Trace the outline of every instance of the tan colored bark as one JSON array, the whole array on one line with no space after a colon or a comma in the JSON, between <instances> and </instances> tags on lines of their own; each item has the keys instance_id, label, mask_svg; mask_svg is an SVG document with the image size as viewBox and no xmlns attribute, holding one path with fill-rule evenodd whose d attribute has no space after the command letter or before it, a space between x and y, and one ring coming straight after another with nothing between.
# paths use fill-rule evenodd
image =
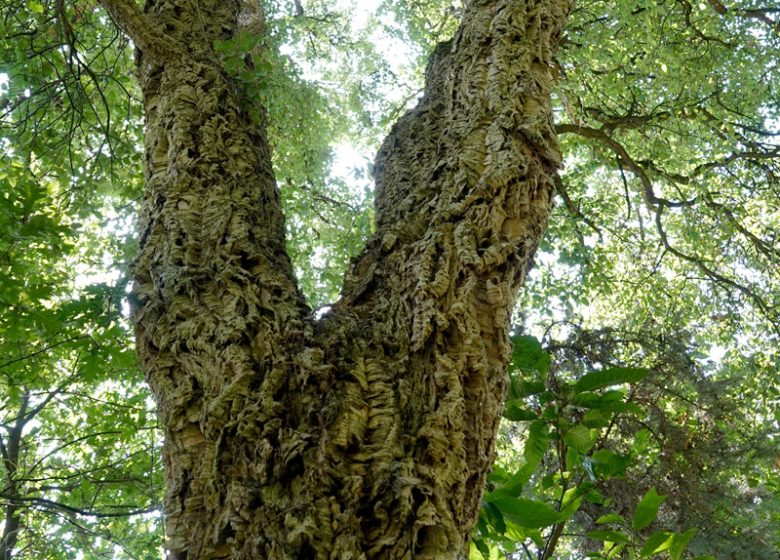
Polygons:
<instances>
[{"instance_id":1,"label":"tan colored bark","mask_svg":"<svg viewBox=\"0 0 780 560\"><path fill-rule=\"evenodd\" d=\"M552 56L559 32L571 7L571 0L486 0L470 2L455 38L437 49L427 71L425 97L392 130L376 159L376 233L346 278L342 299L326 317L316 321L297 290L284 248L283 223L264 127L250 120L240 88L227 77L210 45L236 31L242 2L217 0L149 0L142 19L125 0L104 0L118 24L155 46L160 33L177 48L143 52L138 60L146 114L146 191L140 215L141 242L135 266L137 346L166 431L166 543L174 559L341 559L464 558L479 509L485 475L493 459L493 444L505 390L510 310L546 223L560 157L552 126L550 99Z\"/></svg>"}]
</instances>

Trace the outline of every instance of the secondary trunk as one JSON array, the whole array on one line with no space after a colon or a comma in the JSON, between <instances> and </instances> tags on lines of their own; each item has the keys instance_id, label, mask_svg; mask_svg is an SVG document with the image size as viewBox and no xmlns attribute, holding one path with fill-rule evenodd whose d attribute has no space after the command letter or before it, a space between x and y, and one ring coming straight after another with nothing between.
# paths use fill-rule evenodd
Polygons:
<instances>
[{"instance_id":1,"label":"secondary trunk","mask_svg":"<svg viewBox=\"0 0 780 560\"><path fill-rule=\"evenodd\" d=\"M442 559L467 557L469 536L477 517L505 391L509 320L514 299L546 223L560 156L552 127L550 96L553 49L571 5L571 0L487 0L468 2L456 37L437 48L428 67L424 98L394 126L376 159L376 233L347 276L341 299L323 319L315 319L298 291L284 246L283 221L264 128L249 117L241 88L228 77L211 45L237 32L243 2L218 0L147 0L144 15L131 0L104 0L105 7L139 46L139 70L146 115L146 193L141 208L139 254L134 266L137 344L145 373L155 394L165 434L167 548L176 559Z\"/></svg>"}]
</instances>

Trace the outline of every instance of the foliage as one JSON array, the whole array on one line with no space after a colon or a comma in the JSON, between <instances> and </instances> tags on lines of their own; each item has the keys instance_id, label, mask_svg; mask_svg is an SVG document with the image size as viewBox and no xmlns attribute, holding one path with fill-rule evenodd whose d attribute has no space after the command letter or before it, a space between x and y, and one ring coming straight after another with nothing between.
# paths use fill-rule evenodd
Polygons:
<instances>
[{"instance_id":1,"label":"foliage","mask_svg":"<svg viewBox=\"0 0 780 560\"><path fill-rule=\"evenodd\" d=\"M153 409L142 383L120 306L125 287L121 278L112 285L88 278L99 275L105 258L111 264L128 251L125 241L115 237L106 238L105 222L97 212L79 224L61 201L66 192L56 175L39 165L33 155L25 161L7 153L2 176L8 186L0 196L0 396L0 452L2 456L0 501L4 504L2 557L59 558L82 554L84 558L113 557L121 552L135 558L160 545L158 500L162 483L159 462L160 442Z\"/></svg>"},{"instance_id":2,"label":"foliage","mask_svg":"<svg viewBox=\"0 0 780 560\"><path fill-rule=\"evenodd\" d=\"M549 355L536 338L526 335L516 337L511 376L499 462L492 473L471 557L542 558L577 558L575 551L593 558L648 558L663 552L671 558L714 556L728 558L735 546L727 535L740 535L740 546L751 551L751 558L770 558L777 549L776 519L780 501L775 491L778 476L772 474L776 449L760 426L747 426L727 408L718 390L726 384L710 371L680 357L685 350L651 338L635 337L627 345L628 333L582 332L563 341L549 341ZM618 359L633 344L649 369L623 367ZM765 485L759 501L741 479L754 468L762 472L760 483L754 478L754 488ZM595 364L602 364L599 370L591 371Z\"/></svg>"},{"instance_id":3,"label":"foliage","mask_svg":"<svg viewBox=\"0 0 780 560\"><path fill-rule=\"evenodd\" d=\"M780 472L778 468L780 292L780 113L780 13L746 0L581 1L573 14L559 53L556 118L566 158L553 219L519 303L510 390L499 442L499 456L486 493L473 556L495 558L670 557L775 558L780 550ZM4 506L2 543L18 558L151 558L159 552L160 436L135 359L125 318L125 269L132 260L134 203L141 193L142 121L130 46L93 0L7 0L0 11L0 258L0 505ZM288 245L303 289L314 308L336 300L342 272L371 229L370 167L365 156L337 169L344 143L367 155L374 152L382 133L417 98L427 55L457 24L461 4L434 0L384 3L361 24L343 2L268 0L266 5L267 36L240 35L216 45L232 77L244 85L249 105L263 104L274 150L274 164L287 215Z\"/></svg>"},{"instance_id":4,"label":"foliage","mask_svg":"<svg viewBox=\"0 0 780 560\"><path fill-rule=\"evenodd\" d=\"M0 336L0 453L0 500L4 507L1 554L3 558L138 557L160 546L158 499L162 482L158 456L160 447L153 408L142 385L121 307L124 286L116 271L129 256L130 240L119 233L125 213L114 207L136 197L140 184L139 148L140 126L132 76L123 71L130 63L125 39L115 29L101 24L101 14L83 2L71 6L9 3L2 20L2 143L4 155L0 164ZM63 22L77 22L80 35Z\"/></svg>"}]
</instances>

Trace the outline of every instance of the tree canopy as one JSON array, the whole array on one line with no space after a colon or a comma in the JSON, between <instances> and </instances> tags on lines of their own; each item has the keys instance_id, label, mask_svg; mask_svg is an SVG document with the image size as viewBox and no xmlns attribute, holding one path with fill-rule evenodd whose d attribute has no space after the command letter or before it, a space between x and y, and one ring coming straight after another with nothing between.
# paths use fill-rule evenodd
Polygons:
<instances>
[{"instance_id":1,"label":"tree canopy","mask_svg":"<svg viewBox=\"0 0 780 560\"><path fill-rule=\"evenodd\" d=\"M498 445L499 458L488 480L472 558L776 558L780 548L780 71L780 8L754 1L581 0L571 15L556 61L555 120L564 155L552 220L516 309L510 389ZM161 434L135 356L128 320L128 266L136 248L135 211L143 186L141 167L143 124L131 44L94 0L6 0L0 12L0 359L1 558L153 558L161 551ZM449 38L459 22L461 4L431 0L378 3L373 12L346 2L265 0L263 21L216 46L230 75L249 92L248 103L265 107L276 175L286 215L287 244L301 288L314 308L324 308L337 297L342 276L373 228L371 161L386 130L419 96L426 61L439 43Z\"/></svg>"}]
</instances>

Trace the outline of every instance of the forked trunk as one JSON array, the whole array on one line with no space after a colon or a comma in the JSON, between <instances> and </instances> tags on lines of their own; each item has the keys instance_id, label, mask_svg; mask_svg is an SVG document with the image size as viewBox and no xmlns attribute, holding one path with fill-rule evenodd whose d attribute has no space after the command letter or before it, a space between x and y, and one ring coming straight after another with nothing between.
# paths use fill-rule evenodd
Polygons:
<instances>
[{"instance_id":1,"label":"forked trunk","mask_svg":"<svg viewBox=\"0 0 780 560\"><path fill-rule=\"evenodd\" d=\"M510 311L550 212L554 176L561 160L552 127L550 96L553 51L572 0L485 0L468 2L456 37L437 48L427 69L425 97L394 126L376 159L376 233L347 276L341 299L322 319L315 319L298 290L284 246L283 220L264 127L251 120L241 88L228 77L212 44L235 34L243 2L236 0L147 0L144 16L131 0L103 0L110 13L140 47L139 69L146 114L146 193L142 204L139 254L135 266L137 347L166 431L166 546L176 559L451 559L467 557L469 538L477 517L505 392Z\"/></svg>"}]
</instances>

